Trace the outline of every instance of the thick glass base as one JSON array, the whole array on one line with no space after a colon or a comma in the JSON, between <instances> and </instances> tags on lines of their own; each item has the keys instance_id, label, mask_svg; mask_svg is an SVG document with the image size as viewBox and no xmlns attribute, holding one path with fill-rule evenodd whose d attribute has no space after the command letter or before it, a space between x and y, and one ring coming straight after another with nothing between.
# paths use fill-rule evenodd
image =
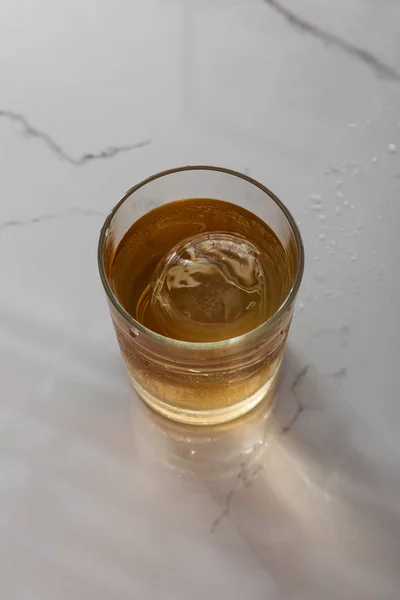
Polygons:
<instances>
[{"instance_id":1,"label":"thick glass base","mask_svg":"<svg viewBox=\"0 0 400 600\"><path fill-rule=\"evenodd\" d=\"M170 405L160 400L143 388L129 371L128 372L132 385L139 396L147 405L157 412L173 420L194 425L208 425L224 423L233 420L242 416L251 410L263 400L270 400L271 406L279 373L279 368L277 368L273 376L255 393L244 400L233 405L222 408L210 410L190 410L175 406Z\"/></svg>"}]
</instances>

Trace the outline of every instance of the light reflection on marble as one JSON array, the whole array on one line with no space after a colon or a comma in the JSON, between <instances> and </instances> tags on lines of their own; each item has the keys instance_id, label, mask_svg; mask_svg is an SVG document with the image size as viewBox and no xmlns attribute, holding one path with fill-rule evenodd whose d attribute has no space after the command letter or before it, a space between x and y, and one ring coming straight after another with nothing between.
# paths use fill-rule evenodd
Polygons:
<instances>
[{"instance_id":1,"label":"light reflection on marble","mask_svg":"<svg viewBox=\"0 0 400 600\"><path fill-rule=\"evenodd\" d=\"M245 486L250 485L252 479L262 467L265 454L268 450L269 440L274 425L271 416L271 406L269 401L263 401L249 413L238 419L221 425L203 426L194 426L172 421L154 412L139 400L134 398L132 421L134 439L139 454L142 459L170 470L173 475L185 482L204 485L207 489L231 491L239 479Z\"/></svg>"},{"instance_id":2,"label":"light reflection on marble","mask_svg":"<svg viewBox=\"0 0 400 600\"><path fill-rule=\"evenodd\" d=\"M374 447L373 432L349 407L339 415L334 407L324 406L322 399L329 397L333 404L339 391L343 374L321 375L312 364L300 369L300 361L289 347L278 392L276 409L272 412L262 403L247 415L226 425L200 428L172 422L149 409L138 400L134 401L132 418L134 439L140 458L151 468L166 472L190 494L209 494L218 504L219 510L210 524L210 534L216 534L228 523L234 528L273 577L280 590L288 598L295 598L299 589L307 589L311 597L336 598L340 578L341 597L358 600L366 598L394 598L397 590L398 546L400 531L398 504L400 497L400 478L397 470L380 461L379 452L372 451L375 459L368 458L353 442L353 432L359 430L362 439ZM290 578L286 576L290 563Z\"/></svg>"}]
</instances>

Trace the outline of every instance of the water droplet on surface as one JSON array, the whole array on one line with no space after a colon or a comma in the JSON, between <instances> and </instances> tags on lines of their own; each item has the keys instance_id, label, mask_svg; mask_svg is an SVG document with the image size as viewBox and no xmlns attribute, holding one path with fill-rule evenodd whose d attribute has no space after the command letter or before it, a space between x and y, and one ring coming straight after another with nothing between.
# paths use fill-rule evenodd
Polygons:
<instances>
[{"instance_id":1,"label":"water droplet on surface","mask_svg":"<svg viewBox=\"0 0 400 600\"><path fill-rule=\"evenodd\" d=\"M335 211L336 215L339 215L341 213L341 209L339 205L337 205Z\"/></svg>"},{"instance_id":2,"label":"water droplet on surface","mask_svg":"<svg viewBox=\"0 0 400 600\"><path fill-rule=\"evenodd\" d=\"M355 209L355 205L353 203L351 206L350 204L350 209L353 210Z\"/></svg>"},{"instance_id":3,"label":"water droplet on surface","mask_svg":"<svg viewBox=\"0 0 400 600\"><path fill-rule=\"evenodd\" d=\"M342 198L343 197L344 197L343 193L339 191L337 192L337 196Z\"/></svg>"},{"instance_id":4,"label":"water droplet on surface","mask_svg":"<svg viewBox=\"0 0 400 600\"><path fill-rule=\"evenodd\" d=\"M344 183L343 180L339 179L335 181L335 182L337 186L337 187L341 187L343 184Z\"/></svg>"},{"instance_id":5,"label":"water droplet on surface","mask_svg":"<svg viewBox=\"0 0 400 600\"><path fill-rule=\"evenodd\" d=\"M319 194L315 193L311 195L310 194L310 199L314 201L320 201L322 200L322 196Z\"/></svg>"},{"instance_id":6,"label":"water droplet on surface","mask_svg":"<svg viewBox=\"0 0 400 600\"><path fill-rule=\"evenodd\" d=\"M311 207L313 210L318 211L322 210L323 208L324 207L320 204L313 204Z\"/></svg>"},{"instance_id":7,"label":"water droplet on surface","mask_svg":"<svg viewBox=\"0 0 400 600\"><path fill-rule=\"evenodd\" d=\"M376 156L373 156L372 159L372 163L375 163L373 164L377 163L378 160Z\"/></svg>"},{"instance_id":8,"label":"water droplet on surface","mask_svg":"<svg viewBox=\"0 0 400 600\"><path fill-rule=\"evenodd\" d=\"M355 123L348 123L348 128L356 128L357 126L357 124Z\"/></svg>"},{"instance_id":9,"label":"water droplet on surface","mask_svg":"<svg viewBox=\"0 0 400 600\"><path fill-rule=\"evenodd\" d=\"M388 148L388 152L392 154L397 152L397 148L395 144L389 144Z\"/></svg>"},{"instance_id":10,"label":"water droplet on surface","mask_svg":"<svg viewBox=\"0 0 400 600\"><path fill-rule=\"evenodd\" d=\"M321 214L320 216L319 214L319 219L321 220L325 220L325 215Z\"/></svg>"},{"instance_id":11,"label":"water droplet on surface","mask_svg":"<svg viewBox=\"0 0 400 600\"><path fill-rule=\"evenodd\" d=\"M298 307L301 312L303 312L305 308L305 307L304 303L300 302L299 301Z\"/></svg>"},{"instance_id":12,"label":"water droplet on surface","mask_svg":"<svg viewBox=\"0 0 400 600\"><path fill-rule=\"evenodd\" d=\"M349 201L345 199L343 203L345 207L346 206L349 206Z\"/></svg>"},{"instance_id":13,"label":"water droplet on surface","mask_svg":"<svg viewBox=\"0 0 400 600\"><path fill-rule=\"evenodd\" d=\"M324 240L326 236L325 235L324 233L320 233L319 236L318 236L320 240Z\"/></svg>"}]
</instances>

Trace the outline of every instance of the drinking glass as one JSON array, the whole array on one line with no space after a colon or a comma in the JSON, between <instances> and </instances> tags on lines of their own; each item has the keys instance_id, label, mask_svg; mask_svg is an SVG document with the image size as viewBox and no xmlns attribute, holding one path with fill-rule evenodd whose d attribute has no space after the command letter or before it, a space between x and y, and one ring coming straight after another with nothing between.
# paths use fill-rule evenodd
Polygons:
<instances>
[{"instance_id":1,"label":"drinking glass","mask_svg":"<svg viewBox=\"0 0 400 600\"><path fill-rule=\"evenodd\" d=\"M153 409L174 420L195 424L212 424L231 420L245 414L265 398L271 405L293 312L295 299L301 282L304 265L304 249L298 228L290 212L274 194L264 186L246 175L223 168L207 166L188 166L161 172L132 187L122 198L108 216L101 231L98 248L98 264L122 356L131 382L138 395ZM188 198L204 198L229 202L246 208L265 222L274 232L283 246L292 275L290 291L276 312L256 328L240 336L216 342L189 342L166 337L147 328L128 314L112 289L111 268L115 253L125 234L135 221L154 208L173 201Z\"/></svg>"}]
</instances>

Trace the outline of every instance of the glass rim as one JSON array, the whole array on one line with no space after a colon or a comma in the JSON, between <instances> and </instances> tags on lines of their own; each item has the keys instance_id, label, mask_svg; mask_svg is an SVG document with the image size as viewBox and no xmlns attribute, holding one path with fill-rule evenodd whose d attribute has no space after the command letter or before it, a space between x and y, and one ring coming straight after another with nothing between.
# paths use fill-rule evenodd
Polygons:
<instances>
[{"instance_id":1,"label":"glass rim","mask_svg":"<svg viewBox=\"0 0 400 600\"><path fill-rule=\"evenodd\" d=\"M147 178L130 188L123 196L107 216L101 229L98 243L97 260L100 277L108 299L123 319L140 334L144 335L160 343L185 349L200 350L216 350L236 345L256 337L274 326L294 300L300 286L304 270L304 246L300 232L294 218L289 210L276 195L265 186L249 176L228 168L203 165L190 165L170 169L159 172ZM213 171L222 173L242 179L258 188L272 199L283 213L289 223L295 239L297 255L297 266L293 284L286 297L278 309L266 320L255 328L239 336L214 342L192 342L174 339L155 332L145 326L133 318L124 308L112 290L105 271L104 258L104 250L107 233L112 220L123 203L134 193L151 182L165 176L186 171Z\"/></svg>"}]
</instances>

